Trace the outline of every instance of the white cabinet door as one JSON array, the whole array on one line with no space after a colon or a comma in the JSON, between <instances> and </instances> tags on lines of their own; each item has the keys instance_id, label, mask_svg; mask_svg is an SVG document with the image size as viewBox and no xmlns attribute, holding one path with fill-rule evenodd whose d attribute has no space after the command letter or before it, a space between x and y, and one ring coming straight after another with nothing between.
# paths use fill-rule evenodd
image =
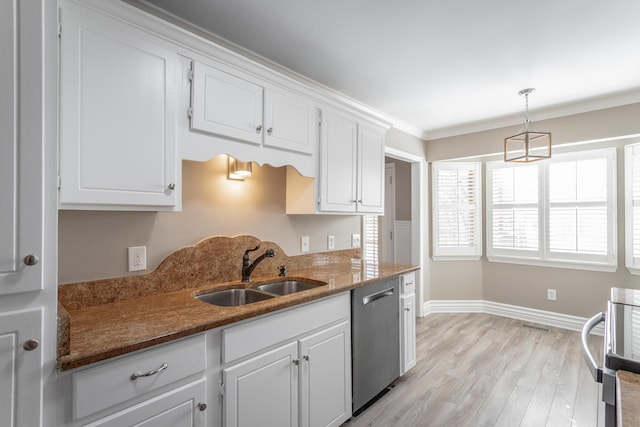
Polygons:
<instances>
[{"instance_id":1,"label":"white cabinet door","mask_svg":"<svg viewBox=\"0 0 640 427\"><path fill-rule=\"evenodd\" d=\"M224 395L224 426L229 427L243 427L266 426L291 427L298 426L298 355L297 342L292 342L248 360L229 367L223 371Z\"/></svg>"},{"instance_id":2,"label":"white cabinet door","mask_svg":"<svg viewBox=\"0 0 640 427\"><path fill-rule=\"evenodd\" d=\"M42 110L40 88L33 84L33 80L20 75L21 66L29 66L28 60L37 55L36 49L19 56L20 43L27 45L21 38L37 37L27 27L28 13L18 14L20 2L8 1L0 3L0 50L5 58L0 63L0 148L0 181L2 185L0 191L1 200L0 207L0 295L40 290L42 286L41 263L26 265L24 261L26 255L42 256L43 210L42 163L42 117L38 112Z\"/></svg>"},{"instance_id":3,"label":"white cabinet door","mask_svg":"<svg viewBox=\"0 0 640 427\"><path fill-rule=\"evenodd\" d=\"M381 130L366 126L360 124L359 128L358 145L358 208L358 212L369 213L378 213L382 214L384 211L384 177L385 173L384 164L384 134Z\"/></svg>"},{"instance_id":4,"label":"white cabinet door","mask_svg":"<svg viewBox=\"0 0 640 427\"><path fill-rule=\"evenodd\" d=\"M401 326L402 330L401 337L401 374L403 374L416 365L416 321L415 298L415 294L401 296Z\"/></svg>"},{"instance_id":5,"label":"white cabinet door","mask_svg":"<svg viewBox=\"0 0 640 427\"><path fill-rule=\"evenodd\" d=\"M263 87L194 60L193 65L192 106L191 129L227 137L256 144L261 144L263 128L262 124L263 112Z\"/></svg>"},{"instance_id":6,"label":"white cabinet door","mask_svg":"<svg viewBox=\"0 0 640 427\"><path fill-rule=\"evenodd\" d=\"M86 425L86 427L120 427L125 426L148 427L206 427L206 392L205 379L200 380L177 388L119 412Z\"/></svg>"},{"instance_id":7,"label":"white cabinet door","mask_svg":"<svg viewBox=\"0 0 640 427\"><path fill-rule=\"evenodd\" d=\"M300 340L301 410L300 408L301 427L339 426L351 416L351 377L350 326L349 322L344 322Z\"/></svg>"},{"instance_id":8,"label":"white cabinet door","mask_svg":"<svg viewBox=\"0 0 640 427\"><path fill-rule=\"evenodd\" d=\"M329 111L324 111L322 120L319 193L320 191L320 211L346 212L356 212L357 142L357 122Z\"/></svg>"},{"instance_id":9,"label":"white cabinet door","mask_svg":"<svg viewBox=\"0 0 640 427\"><path fill-rule=\"evenodd\" d=\"M65 7L63 2L61 13L62 30L60 48L60 207L87 209L114 206L144 206L169 208L176 205L177 168L176 123L177 93L180 84L178 55L159 39L110 17L95 12Z\"/></svg>"},{"instance_id":10,"label":"white cabinet door","mask_svg":"<svg viewBox=\"0 0 640 427\"><path fill-rule=\"evenodd\" d=\"M317 107L308 100L289 92L278 92L268 89L265 93L265 124L266 132L264 145L307 154L314 154L318 141L319 134L318 129L319 111Z\"/></svg>"},{"instance_id":11,"label":"white cabinet door","mask_svg":"<svg viewBox=\"0 0 640 427\"><path fill-rule=\"evenodd\" d=\"M42 308L36 308L0 313L0 426L7 427L39 426L42 406L41 380L42 376L42 351L40 345L29 351L25 347L25 343L29 340L37 340L38 343L42 342Z\"/></svg>"}]
</instances>

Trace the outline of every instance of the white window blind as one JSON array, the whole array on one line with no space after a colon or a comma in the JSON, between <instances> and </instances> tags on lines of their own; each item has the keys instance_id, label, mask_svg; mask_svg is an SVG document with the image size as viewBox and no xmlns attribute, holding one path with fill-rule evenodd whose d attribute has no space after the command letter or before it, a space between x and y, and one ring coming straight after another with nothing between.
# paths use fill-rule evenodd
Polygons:
<instances>
[{"instance_id":1,"label":"white window blind","mask_svg":"<svg viewBox=\"0 0 640 427\"><path fill-rule=\"evenodd\" d=\"M625 215L626 227L625 232L626 266L632 274L640 274L640 144L633 144L625 147Z\"/></svg>"},{"instance_id":2,"label":"white window blind","mask_svg":"<svg viewBox=\"0 0 640 427\"><path fill-rule=\"evenodd\" d=\"M548 161L525 165L514 165L502 162L487 163L487 232L488 238L487 253L489 260L509 262L611 271L616 269L616 210L615 149L605 149L558 155Z\"/></svg>"},{"instance_id":3,"label":"white window blind","mask_svg":"<svg viewBox=\"0 0 640 427\"><path fill-rule=\"evenodd\" d=\"M481 164L477 162L434 162L432 166L433 181L433 259L478 259L482 254L482 237L481 226L482 222L481 177Z\"/></svg>"},{"instance_id":4,"label":"white window blind","mask_svg":"<svg viewBox=\"0 0 640 427\"><path fill-rule=\"evenodd\" d=\"M379 217L374 215L365 215L362 220L363 222L363 234L364 238L363 253L363 259L370 263L379 263Z\"/></svg>"}]
</instances>

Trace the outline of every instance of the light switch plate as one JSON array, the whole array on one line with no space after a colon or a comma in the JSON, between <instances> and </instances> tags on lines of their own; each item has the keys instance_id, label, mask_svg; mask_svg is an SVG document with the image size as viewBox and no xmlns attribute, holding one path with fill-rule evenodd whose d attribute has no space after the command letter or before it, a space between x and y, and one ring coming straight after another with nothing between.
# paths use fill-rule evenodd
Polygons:
<instances>
[{"instance_id":1,"label":"light switch plate","mask_svg":"<svg viewBox=\"0 0 640 427\"><path fill-rule=\"evenodd\" d=\"M361 243L360 234L352 234L351 237L351 244L352 248L356 248L361 246Z\"/></svg>"},{"instance_id":2,"label":"light switch plate","mask_svg":"<svg viewBox=\"0 0 640 427\"><path fill-rule=\"evenodd\" d=\"M547 299L551 301L555 301L556 299L556 289L547 289Z\"/></svg>"},{"instance_id":3,"label":"light switch plate","mask_svg":"<svg viewBox=\"0 0 640 427\"><path fill-rule=\"evenodd\" d=\"M309 236L302 236L301 239L301 251L302 253L306 253L309 252L310 243L309 238Z\"/></svg>"},{"instance_id":4,"label":"light switch plate","mask_svg":"<svg viewBox=\"0 0 640 427\"><path fill-rule=\"evenodd\" d=\"M128 272L146 270L146 246L140 246L136 247L128 247Z\"/></svg>"}]
</instances>

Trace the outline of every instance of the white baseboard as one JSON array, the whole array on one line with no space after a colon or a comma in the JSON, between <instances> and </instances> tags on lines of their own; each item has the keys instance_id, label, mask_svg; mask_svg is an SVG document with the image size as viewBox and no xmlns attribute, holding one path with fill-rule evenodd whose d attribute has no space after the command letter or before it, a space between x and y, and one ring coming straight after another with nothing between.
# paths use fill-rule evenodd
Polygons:
<instances>
[{"instance_id":1,"label":"white baseboard","mask_svg":"<svg viewBox=\"0 0 640 427\"><path fill-rule=\"evenodd\" d=\"M576 316L518 306L483 300L431 300L424 303L423 307L423 311L425 315L433 313L484 313L497 315L551 326L576 331L580 331L588 319ZM591 332L596 335L603 335L604 331L604 327L601 323Z\"/></svg>"}]
</instances>

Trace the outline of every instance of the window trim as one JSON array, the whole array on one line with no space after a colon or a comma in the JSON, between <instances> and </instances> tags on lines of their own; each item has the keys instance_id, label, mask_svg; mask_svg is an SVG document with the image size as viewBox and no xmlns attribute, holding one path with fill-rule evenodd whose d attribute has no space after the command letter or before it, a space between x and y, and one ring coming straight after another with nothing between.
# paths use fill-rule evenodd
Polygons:
<instances>
[{"instance_id":1,"label":"window trim","mask_svg":"<svg viewBox=\"0 0 640 427\"><path fill-rule=\"evenodd\" d=\"M442 161L432 163L432 259L435 261L458 261L479 260L483 254L483 239L482 224L483 220L482 216L483 212L482 207L482 166L481 162L456 162ZM438 198L438 183L437 176L438 170L474 170L476 178L475 195L474 194L475 205L473 209L475 216L474 239L476 243L471 247L453 247L443 248L438 245L439 241L438 228L437 220L439 211Z\"/></svg>"},{"instance_id":2,"label":"window trim","mask_svg":"<svg viewBox=\"0 0 640 427\"><path fill-rule=\"evenodd\" d=\"M618 266L617 241L617 179L616 148L606 148L604 149L588 150L557 155L550 159L536 164L538 169L538 249L534 251L523 251L518 254L519 249L494 249L492 245L493 239L493 232L492 173L496 168L505 167L519 167L519 165L504 166L504 162L488 162L486 170L486 225L487 259L492 262L497 262L547 267L551 267L610 272L615 272ZM586 254L565 257L554 255L559 253L549 250L549 215L550 209L548 180L549 174L549 165L558 162L564 162L568 160L584 160L604 157L607 161L607 211L611 213L607 223L607 256L593 256Z\"/></svg>"},{"instance_id":3,"label":"window trim","mask_svg":"<svg viewBox=\"0 0 640 427\"><path fill-rule=\"evenodd\" d=\"M633 183L634 179L633 172L633 156L640 156L640 143L635 143L624 146L624 156L625 174L624 178L625 194L625 237L625 265L629 272L634 275L640 275L640 258L636 260L633 255L633 247L634 243L633 238L634 233L633 218ZM638 154L633 154L634 149L638 151Z\"/></svg>"}]
</instances>

